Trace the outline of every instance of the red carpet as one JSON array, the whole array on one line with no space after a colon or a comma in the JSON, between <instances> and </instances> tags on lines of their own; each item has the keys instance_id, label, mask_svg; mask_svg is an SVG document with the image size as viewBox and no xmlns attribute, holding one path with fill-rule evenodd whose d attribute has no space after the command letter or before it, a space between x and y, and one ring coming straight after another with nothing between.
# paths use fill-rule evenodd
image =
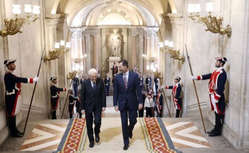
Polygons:
<instances>
[{"instance_id":1,"label":"red carpet","mask_svg":"<svg viewBox=\"0 0 249 153\"><path fill-rule=\"evenodd\" d=\"M86 140L86 122L84 118L80 119L76 119L70 120L67 128L64 135L56 152L64 153L79 152L83 150L83 146L81 145L84 145Z\"/></svg>"},{"instance_id":2,"label":"red carpet","mask_svg":"<svg viewBox=\"0 0 249 153\"><path fill-rule=\"evenodd\" d=\"M175 149L173 144L168 133L163 124L160 118L141 118L140 121L141 126L143 127L143 131L147 148L150 152L161 153L175 153L180 152Z\"/></svg>"}]
</instances>

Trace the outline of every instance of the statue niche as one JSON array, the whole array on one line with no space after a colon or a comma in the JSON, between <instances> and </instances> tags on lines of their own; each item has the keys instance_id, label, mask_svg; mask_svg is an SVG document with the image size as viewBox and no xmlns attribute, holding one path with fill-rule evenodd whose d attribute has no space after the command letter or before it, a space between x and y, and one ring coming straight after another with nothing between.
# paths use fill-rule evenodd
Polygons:
<instances>
[{"instance_id":1,"label":"statue niche","mask_svg":"<svg viewBox=\"0 0 249 153\"><path fill-rule=\"evenodd\" d=\"M122 36L117 29L113 30L113 33L111 33L110 37L109 35L109 43L108 41L110 52L110 56L115 57L121 57L121 54L123 38Z\"/></svg>"}]
</instances>

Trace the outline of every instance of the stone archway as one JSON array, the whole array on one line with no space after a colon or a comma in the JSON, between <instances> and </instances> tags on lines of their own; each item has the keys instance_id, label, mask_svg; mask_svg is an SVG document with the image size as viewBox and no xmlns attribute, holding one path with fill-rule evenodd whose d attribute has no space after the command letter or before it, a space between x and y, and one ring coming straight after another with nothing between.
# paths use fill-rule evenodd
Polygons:
<instances>
[{"instance_id":1,"label":"stone archway","mask_svg":"<svg viewBox=\"0 0 249 153\"><path fill-rule=\"evenodd\" d=\"M73 27L71 29L84 29L81 35L84 40L82 43L84 47L80 49L77 49L77 51L82 50L82 54L86 54L90 57L86 59L83 70L87 70L91 67L95 67L101 71L106 71L110 69L108 66L107 59L112 53L115 48L118 50L121 59L128 59L131 68L137 67L140 72L146 72L146 66L147 62L145 59L141 58L143 54L150 56L157 57L159 56L158 51L159 53L157 33L158 25L157 19L147 10L141 6L135 7L127 2L123 3L111 2L107 4L101 4L94 6L90 6L82 9L75 17L71 22ZM113 25L98 25L98 23L102 23L101 21L105 20L105 16L117 14L126 19L129 24L117 23ZM115 47L115 41L110 41L111 38L115 31L117 31L116 35L120 38L118 45ZM125 12L124 9L128 9L130 11ZM74 28L76 25L79 28ZM94 12L92 9L89 8L94 8Z\"/></svg>"}]
</instances>

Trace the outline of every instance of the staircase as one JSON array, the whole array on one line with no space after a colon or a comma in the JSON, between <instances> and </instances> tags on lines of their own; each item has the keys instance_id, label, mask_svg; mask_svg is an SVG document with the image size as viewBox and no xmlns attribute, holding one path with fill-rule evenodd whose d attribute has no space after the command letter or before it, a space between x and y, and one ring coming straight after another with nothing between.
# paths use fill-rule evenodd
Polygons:
<instances>
[{"instance_id":1,"label":"staircase","mask_svg":"<svg viewBox=\"0 0 249 153\"><path fill-rule=\"evenodd\" d=\"M210 148L192 148L186 146L191 146L190 143L184 147L179 149L181 151L185 153L200 153L198 152L207 153L246 153L246 151L237 150L231 146L227 140L223 137L214 137L212 138L203 133L202 128L201 122L198 115L199 112L189 114L187 118L178 119L172 118L162 118L169 132L171 128L176 134L183 134L186 136L190 136L196 133L195 132L189 133L186 130L192 126L188 126L182 125L187 129L180 131L178 123L189 121L193 122L193 125L202 131L201 134L208 142L210 144ZM122 147L121 124L119 116L119 112L115 112L112 102L112 96L107 96L107 107L105 112L103 115L102 125L101 136L102 143L97 145L91 149L86 144L86 148L85 152L98 153L106 152L111 153L116 153L123 152ZM49 120L45 117L41 118L39 114L32 113L25 135L25 137L21 138L13 138L9 137L6 141L0 148L0 152L7 153L25 153L25 151L19 151L20 147L28 136L37 137L35 134L31 135L32 131L36 128L38 124L49 124L47 123L55 124L54 126L50 125L46 126L52 128L64 122L67 124L68 120L57 120L55 121ZM134 132L134 138L131 142L131 145L127 153L137 152L146 153L146 149L144 144L143 135L138 127L139 123L137 123L136 128ZM28 153L47 153L52 151L35 150L37 151L31 151ZM188 143L181 140L182 136L178 136L178 144L174 146L179 146L180 143ZM205 122L207 129L209 129L213 126L206 119ZM19 128L20 129L24 126L23 122ZM175 125L171 124L173 122L177 123ZM64 127L61 127L56 130L59 130ZM188 137L185 141L189 139ZM46 130L46 128L43 129ZM195 137L198 138L198 136Z\"/></svg>"}]
</instances>

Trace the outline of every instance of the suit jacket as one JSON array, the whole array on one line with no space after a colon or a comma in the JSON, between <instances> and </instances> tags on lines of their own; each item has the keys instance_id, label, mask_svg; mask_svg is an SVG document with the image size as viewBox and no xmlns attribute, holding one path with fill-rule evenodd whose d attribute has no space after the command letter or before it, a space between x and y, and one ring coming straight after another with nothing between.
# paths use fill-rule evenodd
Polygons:
<instances>
[{"instance_id":1,"label":"suit jacket","mask_svg":"<svg viewBox=\"0 0 249 153\"><path fill-rule=\"evenodd\" d=\"M94 89L92 86L90 79L85 80L82 85L82 87L80 91L80 99L82 106L83 104L83 109L85 109L87 111L92 112L94 108L101 111L102 107L106 107L106 97L104 91L104 84L102 79L98 78L97 78L96 82L96 86Z\"/></svg>"},{"instance_id":2,"label":"suit jacket","mask_svg":"<svg viewBox=\"0 0 249 153\"><path fill-rule=\"evenodd\" d=\"M116 75L115 79L114 90L114 97L113 95L114 106L119 106L119 110L123 110L127 102L129 110L137 110L138 108L138 103L143 104L142 99L142 95L141 91L140 80L138 74L134 72L130 71L129 72L128 81L126 90L125 86L122 73Z\"/></svg>"}]
</instances>

